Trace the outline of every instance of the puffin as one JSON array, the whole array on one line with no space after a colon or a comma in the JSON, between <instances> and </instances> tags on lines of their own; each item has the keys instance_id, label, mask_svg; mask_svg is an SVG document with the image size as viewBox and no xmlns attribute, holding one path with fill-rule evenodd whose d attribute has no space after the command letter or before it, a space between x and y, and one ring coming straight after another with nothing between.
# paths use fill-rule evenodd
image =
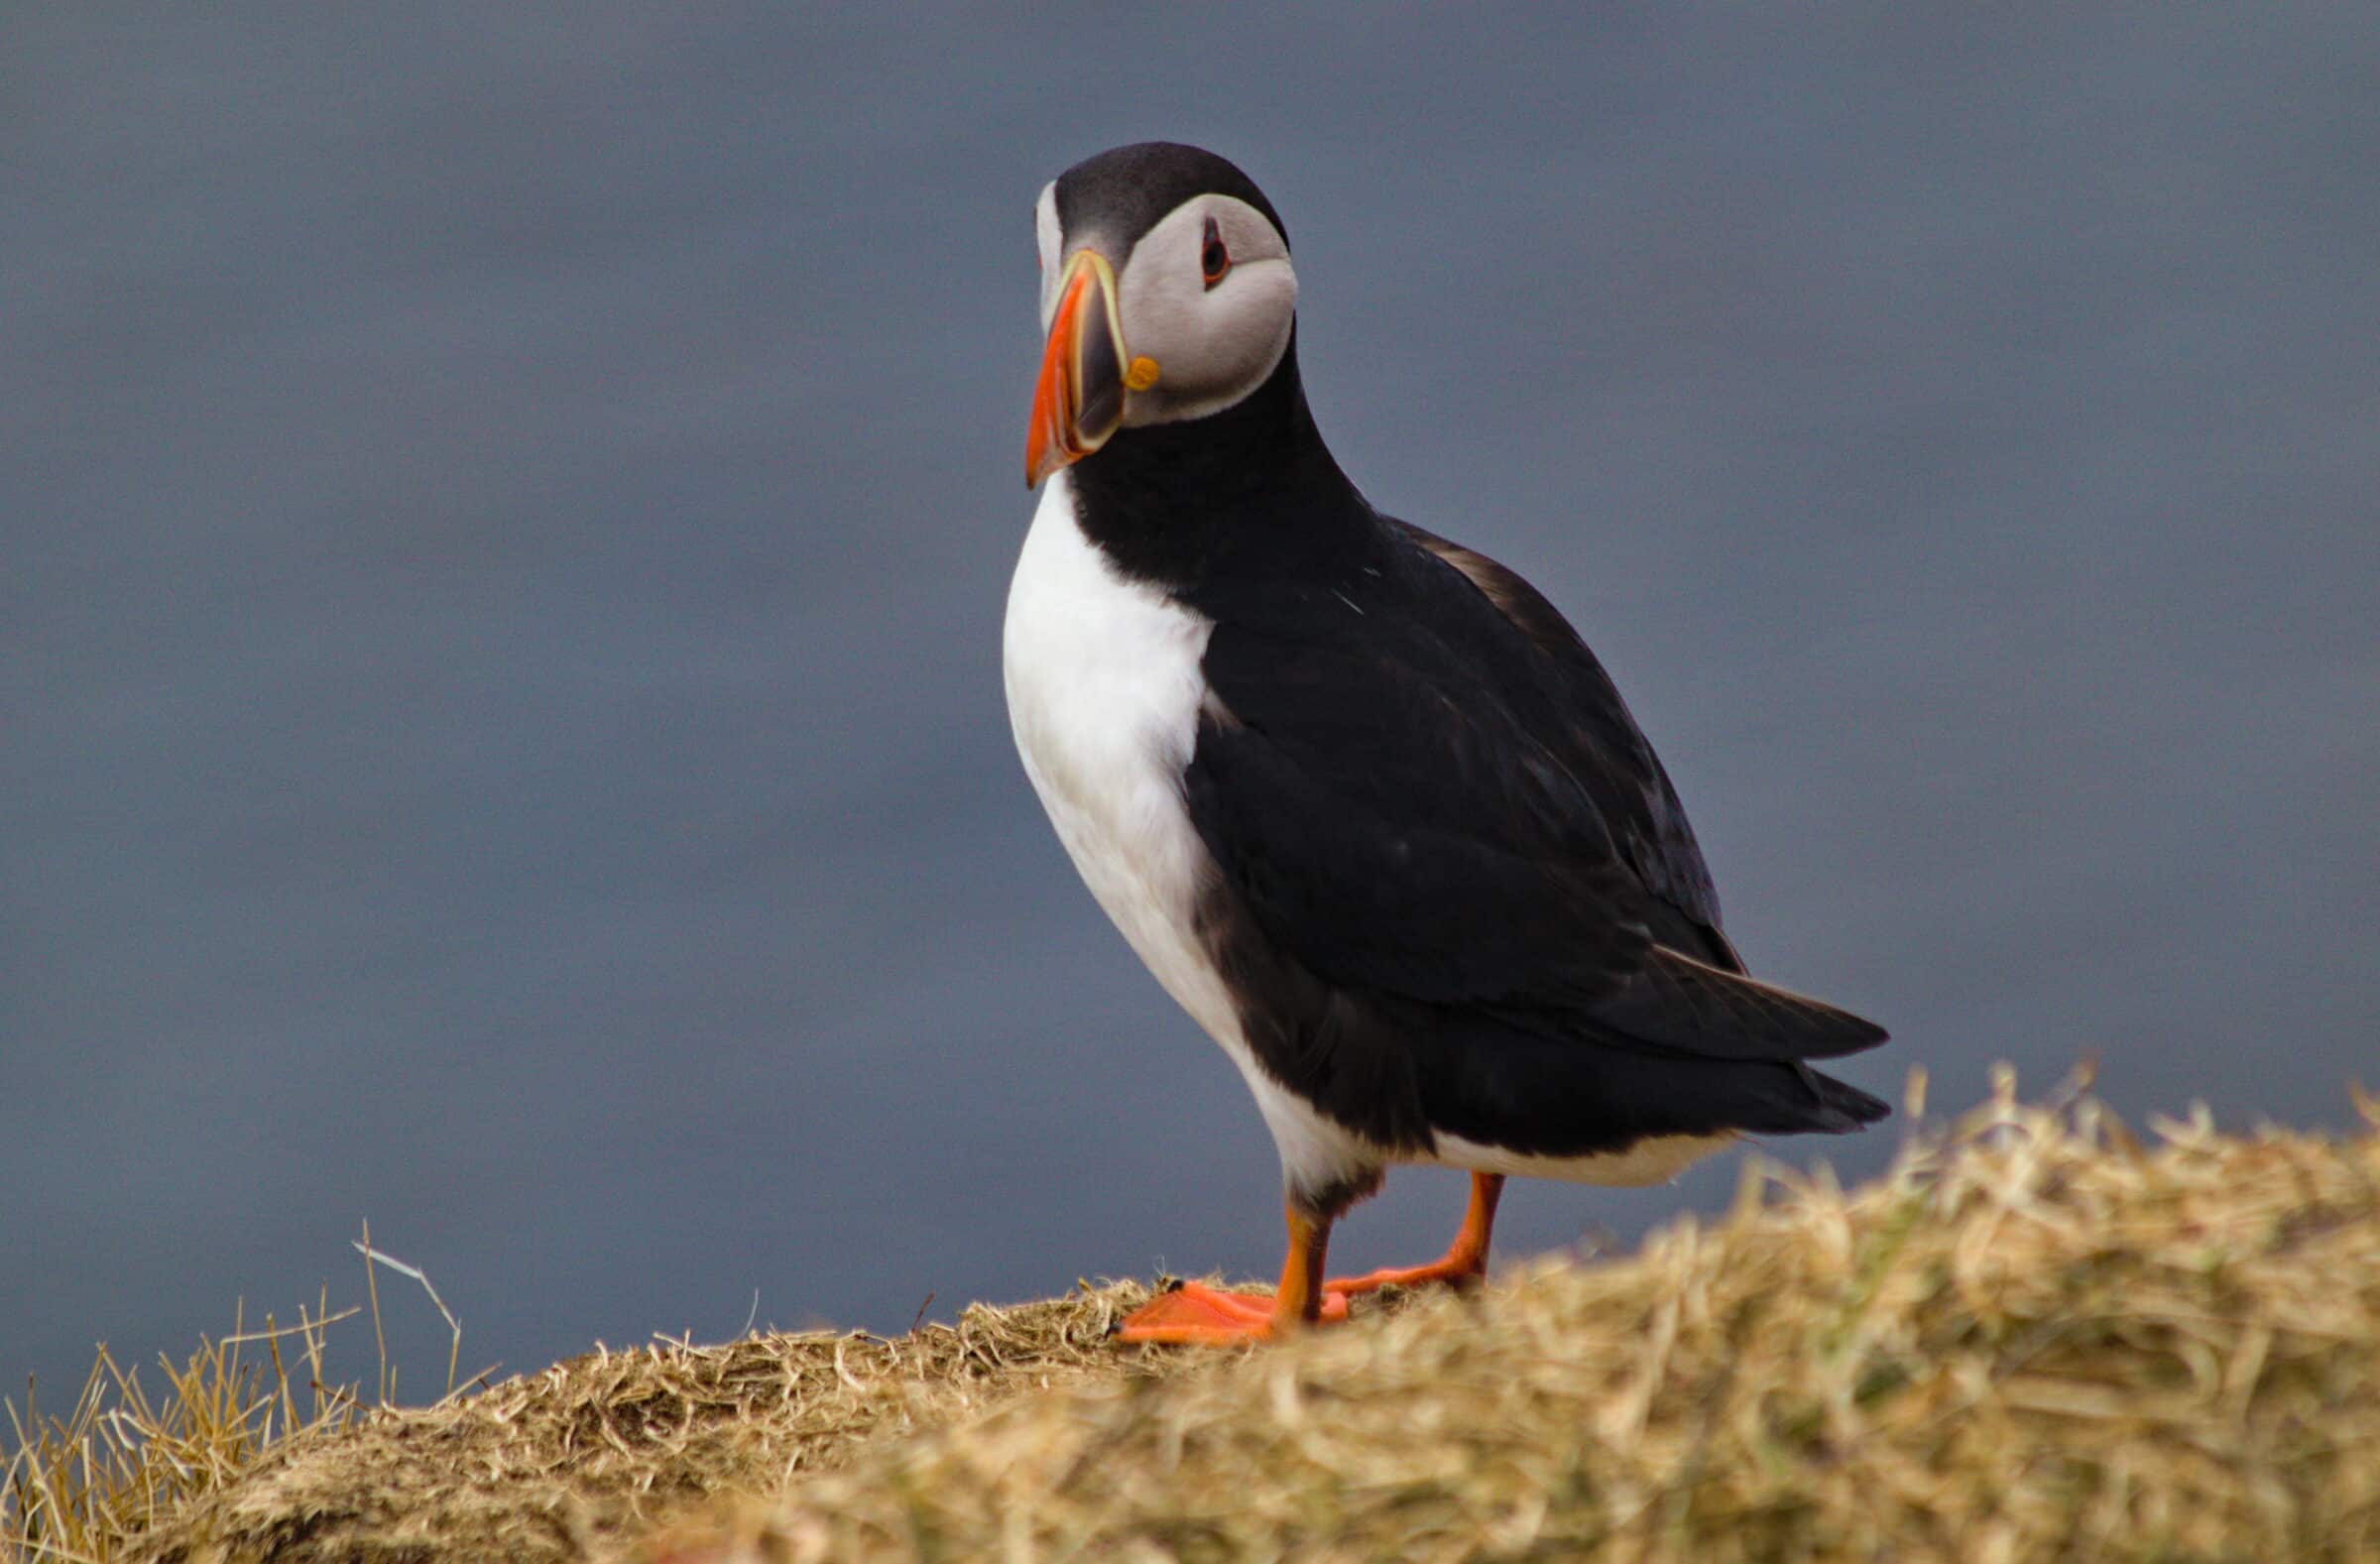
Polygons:
<instances>
[{"instance_id":1,"label":"puffin","mask_svg":"<svg viewBox=\"0 0 2380 1564\"><path fill-rule=\"evenodd\" d=\"M1514 1174L1618 1186L1657 1183L1747 1136L1849 1133L1886 1116L1885 1103L1811 1066L1886 1040L1873 1022L1751 976L1723 928L1712 878L1672 783L1602 663L1547 597L1490 557L1374 508L1333 459L1302 391L1296 346L1297 279L1282 218L1241 168L1205 149L1155 141L1106 150L1059 175L1034 203L1043 350L1031 399L1024 476L1041 491L1012 582L1002 639L1006 696L1022 767L1079 876L1153 977L1239 1068L1279 1152L1288 1245L1272 1294L1182 1283L1122 1322L1126 1342L1219 1345L1270 1339L1348 1317L1348 1299L1381 1287L1481 1281L1500 1191ZM1406 1164L1466 1169L1470 1202L1452 1246L1436 1262L1336 1279L1324 1273L1333 1223Z\"/></svg>"}]
</instances>

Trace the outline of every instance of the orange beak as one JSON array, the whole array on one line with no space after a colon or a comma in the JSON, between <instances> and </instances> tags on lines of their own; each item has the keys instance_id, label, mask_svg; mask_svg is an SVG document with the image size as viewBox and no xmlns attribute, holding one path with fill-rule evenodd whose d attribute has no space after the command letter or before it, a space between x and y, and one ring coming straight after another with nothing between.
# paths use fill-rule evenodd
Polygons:
<instances>
[{"instance_id":1,"label":"orange beak","mask_svg":"<svg viewBox=\"0 0 2380 1564\"><path fill-rule=\"evenodd\" d=\"M1034 392L1025 452L1026 486L1035 487L1049 474L1099 449L1122 422L1126 390L1126 356L1114 271L1102 255L1087 249L1076 252L1067 266Z\"/></svg>"}]
</instances>

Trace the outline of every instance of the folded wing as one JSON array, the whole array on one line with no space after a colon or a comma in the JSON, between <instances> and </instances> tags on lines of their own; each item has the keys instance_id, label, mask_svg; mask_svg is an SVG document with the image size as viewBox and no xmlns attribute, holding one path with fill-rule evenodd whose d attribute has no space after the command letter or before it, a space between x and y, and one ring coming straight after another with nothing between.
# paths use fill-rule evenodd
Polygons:
<instances>
[{"instance_id":1,"label":"folded wing","mask_svg":"<svg viewBox=\"0 0 2380 1564\"><path fill-rule=\"evenodd\" d=\"M1398 1000L1469 1009L1540 1035L1719 1060L1794 1060L1837 1056L1884 1041L1884 1030L1846 1012L1742 975L1717 923L1708 876L1671 790L1615 693L1579 645L1592 678L1548 653L1453 571L1426 559L1448 582L1382 580L1368 608L1348 599L1344 616L1283 613L1276 625L1219 625L1204 662L1213 695L1184 783L1192 817L1230 891L1271 940L1327 984ZM1468 622L1442 598L1425 613L1399 613L1398 592L1466 593L1483 617ZM1615 725L1633 742L1609 742Z\"/></svg>"}]
</instances>

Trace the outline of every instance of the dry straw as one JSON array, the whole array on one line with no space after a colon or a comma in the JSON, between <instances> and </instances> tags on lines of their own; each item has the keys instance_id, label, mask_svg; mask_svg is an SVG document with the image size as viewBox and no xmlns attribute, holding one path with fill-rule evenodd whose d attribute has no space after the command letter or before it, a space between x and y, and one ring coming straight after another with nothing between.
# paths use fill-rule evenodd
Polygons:
<instances>
[{"instance_id":1,"label":"dry straw","mask_svg":"<svg viewBox=\"0 0 2380 1564\"><path fill-rule=\"evenodd\" d=\"M811 1335L596 1354L477 1395L288 1439L92 1557L193 1560L637 1559L696 1564L857 1559L1534 1559L1696 1560L2343 1559L2380 1557L2380 1140L2272 1133L2226 1138L2200 1115L2139 1143L2089 1099L2024 1108L2004 1080L1994 1100L1854 1192L1756 1161L1726 1217L1672 1225L1622 1261L1543 1263L1506 1275L1478 1299L1422 1298L1278 1349L1212 1357L1114 1347L1105 1328L1140 1291L1125 1284L1014 1310L980 1308L900 1340Z\"/></svg>"},{"instance_id":2,"label":"dry straw","mask_svg":"<svg viewBox=\"0 0 2380 1564\"><path fill-rule=\"evenodd\" d=\"M73 1495L39 1512L55 1551L27 1550L31 1558L166 1561L257 1560L296 1561L561 1560L587 1557L693 1504L727 1495L779 1492L790 1475L833 1467L870 1442L950 1422L1027 1391L1187 1369L1181 1360L1134 1363L1108 1341L1110 1324L1147 1291L1129 1283L1012 1309L969 1308L955 1325L930 1325L893 1340L828 1333L760 1336L708 1347L670 1339L627 1351L603 1350L470 1395L452 1395L429 1407L379 1408L285 1439L247 1438L193 1471L177 1511L119 1507L69 1533L56 1518L74 1509ZM28 1470L57 1465L60 1439L54 1433L43 1460L31 1444L19 1463ZM192 1435L159 1451L160 1466L205 1441ZM210 1394L185 1377L175 1382L181 1394Z\"/></svg>"},{"instance_id":3,"label":"dry straw","mask_svg":"<svg viewBox=\"0 0 2380 1564\"><path fill-rule=\"evenodd\" d=\"M713 1544L667 1538L647 1555L684 1559L1562 1559L1664 1560L2371 1559L2380 1555L2380 1145L2278 1133L2223 1138L2202 1114L2144 1148L2093 1103L2024 1109L2003 1079L1998 1099L1856 1193L1756 1163L1731 1214L1713 1226L1681 1221L1615 1264L1539 1264L1477 1300L1436 1299L1381 1321L1156 1386L1107 1385L1021 1403L971 1424L874 1454Z\"/></svg>"}]
</instances>

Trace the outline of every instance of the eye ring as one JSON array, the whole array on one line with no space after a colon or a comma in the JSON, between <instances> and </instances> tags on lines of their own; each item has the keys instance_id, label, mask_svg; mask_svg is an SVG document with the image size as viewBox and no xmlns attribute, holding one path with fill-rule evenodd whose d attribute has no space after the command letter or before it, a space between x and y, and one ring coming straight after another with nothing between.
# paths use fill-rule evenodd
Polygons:
<instances>
[{"instance_id":1,"label":"eye ring","mask_svg":"<svg viewBox=\"0 0 2380 1564\"><path fill-rule=\"evenodd\" d=\"M1204 222L1200 255L1202 276L1206 289L1213 290L1231 270L1232 260L1215 218L1209 215Z\"/></svg>"}]
</instances>

